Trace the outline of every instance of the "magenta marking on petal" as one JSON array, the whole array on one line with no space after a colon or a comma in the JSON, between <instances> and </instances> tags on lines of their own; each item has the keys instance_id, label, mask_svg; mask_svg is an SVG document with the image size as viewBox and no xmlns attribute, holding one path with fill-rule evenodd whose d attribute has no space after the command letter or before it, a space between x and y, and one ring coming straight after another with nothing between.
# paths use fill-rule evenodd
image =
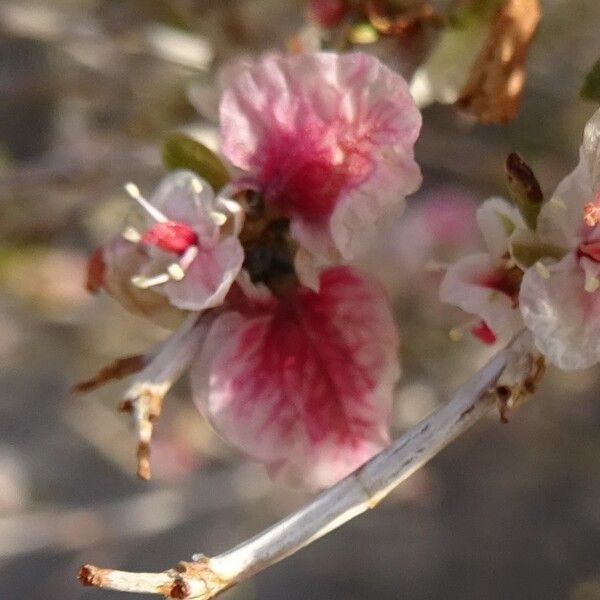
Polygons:
<instances>
[{"instance_id":1,"label":"magenta marking on petal","mask_svg":"<svg viewBox=\"0 0 600 600\"><path fill-rule=\"evenodd\" d=\"M225 438L248 453L268 463L305 464L307 473L334 456L341 462L336 477L355 468L385 443L393 385L398 374L397 359L397 334L385 300L378 290L345 268L339 267L323 272L319 293L303 288L293 296L276 300L268 307L255 307L245 315L229 313L218 319L205 348L197 371L193 370L193 384L196 395L208 386L208 398L197 397L215 426Z\"/></svg>"},{"instance_id":2,"label":"magenta marking on petal","mask_svg":"<svg viewBox=\"0 0 600 600\"><path fill-rule=\"evenodd\" d=\"M420 114L410 96L406 82L373 57L358 52L340 56L329 53L316 53L289 57L271 55L247 67L225 92L221 103L222 149L226 157L256 181L268 204L284 214L307 223L325 224L341 201L368 181L370 186L360 201L369 204L364 212L375 218L389 203L402 201L417 186L416 165L413 159L413 146L420 128ZM391 199L378 209L370 189L389 191Z\"/></svg>"}]
</instances>

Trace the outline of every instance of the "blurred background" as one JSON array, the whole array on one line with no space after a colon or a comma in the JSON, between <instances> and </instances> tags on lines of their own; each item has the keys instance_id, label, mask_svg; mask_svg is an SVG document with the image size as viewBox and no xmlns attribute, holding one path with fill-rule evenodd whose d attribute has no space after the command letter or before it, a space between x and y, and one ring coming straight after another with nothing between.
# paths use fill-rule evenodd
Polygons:
<instances>
[{"instance_id":1,"label":"blurred background","mask_svg":"<svg viewBox=\"0 0 600 600\"><path fill-rule=\"evenodd\" d=\"M161 570L200 551L209 555L231 547L307 501L307 495L269 483L260 467L237 455L213 434L192 405L185 380L168 396L153 445L154 478L148 484L135 479L134 437L128 423L115 409L124 388L117 383L86 397L71 397L69 387L115 357L142 351L166 333L125 312L109 298L88 296L83 286L88 252L121 228L130 207L121 185L131 179L147 192L162 174L157 143L166 132L185 127L214 144L220 67L235 57L291 46L307 22L300 0L25 0L0 3L0 598L11 600L122 599L127 595L80 588L74 576L81 562L139 570ZM502 426L493 414L408 480L378 508L222 596L231 600L382 599L600 599L600 371L575 373L549 372L535 398ZM403 222L387 231L386 262L371 260L391 293L402 331L404 375L399 386L393 424L395 436L430 413L492 352L469 338L452 343L447 332L466 318L437 302L438 276L423 267L431 258L444 261L481 244L472 212L489 195L504 195L503 159L512 149L520 152L535 170L546 193L575 165L584 123L597 107L577 97L582 79L598 56L599 0L541 0L544 13L531 53L522 109L517 119L505 126L472 125L447 106L427 108L417 153L426 180ZM374 50L395 66L405 64L404 46L387 42Z\"/></svg>"}]
</instances>

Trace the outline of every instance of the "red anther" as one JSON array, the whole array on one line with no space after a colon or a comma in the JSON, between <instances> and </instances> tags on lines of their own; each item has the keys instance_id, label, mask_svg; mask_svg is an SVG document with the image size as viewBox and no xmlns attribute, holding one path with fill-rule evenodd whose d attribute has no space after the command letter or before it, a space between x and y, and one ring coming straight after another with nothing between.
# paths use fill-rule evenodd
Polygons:
<instances>
[{"instance_id":1,"label":"red anther","mask_svg":"<svg viewBox=\"0 0 600 600\"><path fill-rule=\"evenodd\" d=\"M143 233L142 240L144 243L158 247L167 252L173 252L180 255L184 253L187 248L196 244L198 240L196 234L188 225L178 222L169 221L165 222L158 222Z\"/></svg>"},{"instance_id":2,"label":"red anther","mask_svg":"<svg viewBox=\"0 0 600 600\"><path fill-rule=\"evenodd\" d=\"M470 329L472 335L477 338L484 343L490 345L495 343L497 339L496 335L494 333L485 322L483 319L480 323Z\"/></svg>"}]
</instances>

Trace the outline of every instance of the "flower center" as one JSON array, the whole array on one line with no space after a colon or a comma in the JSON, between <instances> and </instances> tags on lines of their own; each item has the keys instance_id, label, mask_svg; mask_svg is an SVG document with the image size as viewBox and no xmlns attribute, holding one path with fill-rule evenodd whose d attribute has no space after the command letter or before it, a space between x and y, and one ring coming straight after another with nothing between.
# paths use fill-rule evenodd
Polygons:
<instances>
[{"instance_id":1,"label":"flower center","mask_svg":"<svg viewBox=\"0 0 600 600\"><path fill-rule=\"evenodd\" d=\"M197 234L187 225L181 222L168 221L156 223L144 232L141 239L146 244L157 247L167 252L172 252L181 256L189 247L197 245L198 241Z\"/></svg>"},{"instance_id":2,"label":"flower center","mask_svg":"<svg viewBox=\"0 0 600 600\"><path fill-rule=\"evenodd\" d=\"M511 299L514 307L518 306L518 297L523 274L521 270L516 266L511 268L501 268L494 272L486 276L477 282L480 286L487 288L503 293Z\"/></svg>"}]
</instances>

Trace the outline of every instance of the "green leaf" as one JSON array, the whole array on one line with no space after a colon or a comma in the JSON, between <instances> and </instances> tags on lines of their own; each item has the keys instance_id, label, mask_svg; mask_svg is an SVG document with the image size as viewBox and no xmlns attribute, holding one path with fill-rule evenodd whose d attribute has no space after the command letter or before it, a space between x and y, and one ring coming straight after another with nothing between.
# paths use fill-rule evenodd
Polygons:
<instances>
[{"instance_id":1,"label":"green leaf","mask_svg":"<svg viewBox=\"0 0 600 600\"><path fill-rule=\"evenodd\" d=\"M172 133L164 138L161 149L163 162L169 170L186 169L194 172L207 181L216 193L230 180L228 171L218 156L200 142L182 133Z\"/></svg>"},{"instance_id":2,"label":"green leaf","mask_svg":"<svg viewBox=\"0 0 600 600\"><path fill-rule=\"evenodd\" d=\"M517 207L527 225L531 230L535 230L537 223L537 219L544 200L542 191L535 175L532 170L518 154L513 152L507 157L505 165L505 172L507 185L511 196L514 203Z\"/></svg>"},{"instance_id":3,"label":"green leaf","mask_svg":"<svg viewBox=\"0 0 600 600\"><path fill-rule=\"evenodd\" d=\"M593 66L585 78L580 93L581 97L585 99L597 102L600 102L600 58Z\"/></svg>"}]
</instances>

